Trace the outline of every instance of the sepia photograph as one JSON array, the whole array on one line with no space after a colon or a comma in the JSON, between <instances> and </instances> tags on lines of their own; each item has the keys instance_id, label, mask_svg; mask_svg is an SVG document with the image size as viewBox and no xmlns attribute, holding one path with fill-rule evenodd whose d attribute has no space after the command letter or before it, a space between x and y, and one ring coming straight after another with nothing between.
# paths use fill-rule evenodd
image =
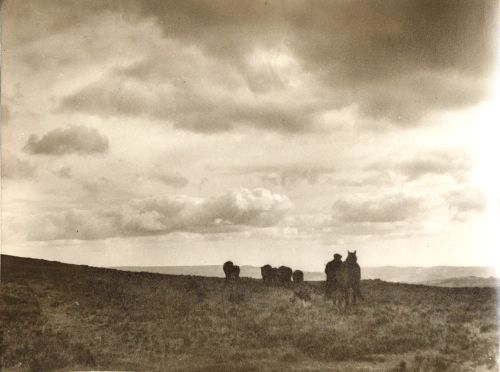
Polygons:
<instances>
[{"instance_id":1,"label":"sepia photograph","mask_svg":"<svg viewBox=\"0 0 500 372\"><path fill-rule=\"evenodd\" d=\"M498 0L2 0L1 5L1 128L0 370L6 372L109 371L258 372L262 371L399 372L499 371L500 207L500 40Z\"/></svg>"}]
</instances>

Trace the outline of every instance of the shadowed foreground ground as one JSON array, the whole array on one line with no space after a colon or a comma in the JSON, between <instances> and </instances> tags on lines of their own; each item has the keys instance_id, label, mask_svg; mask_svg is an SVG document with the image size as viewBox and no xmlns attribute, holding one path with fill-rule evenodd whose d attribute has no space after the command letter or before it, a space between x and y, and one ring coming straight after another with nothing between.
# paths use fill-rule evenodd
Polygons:
<instances>
[{"instance_id":1,"label":"shadowed foreground ground","mask_svg":"<svg viewBox=\"0 0 500 372\"><path fill-rule=\"evenodd\" d=\"M490 288L442 288L388 283L376 280L362 281L365 302L347 314L339 314L331 303L322 298L321 283L305 283L299 287L267 287L260 280L242 279L239 284L225 285L224 279L127 272L63 264L39 260L2 256L0 317L2 337L1 366L4 371L101 370L274 371L338 371L363 370L424 371L497 370L498 336L495 290Z\"/></svg>"}]
</instances>

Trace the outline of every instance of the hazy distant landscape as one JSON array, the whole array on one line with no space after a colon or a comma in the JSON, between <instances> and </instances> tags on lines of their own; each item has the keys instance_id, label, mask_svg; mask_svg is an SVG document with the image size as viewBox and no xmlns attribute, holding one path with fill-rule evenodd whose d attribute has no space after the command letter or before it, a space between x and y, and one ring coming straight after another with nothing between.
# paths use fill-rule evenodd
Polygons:
<instances>
[{"instance_id":1,"label":"hazy distant landscape","mask_svg":"<svg viewBox=\"0 0 500 372\"><path fill-rule=\"evenodd\" d=\"M425 284L437 286L464 287L484 286L489 287L497 286L499 282L495 278L497 270L493 267L461 267L447 266L425 267L405 267L384 266L380 267L364 267L362 275L363 279L379 279L384 281L406 283L421 284ZM206 265L204 266L132 266L116 267L116 269L139 272L148 272L175 275L191 275L211 277L225 277L220 265ZM260 279L261 275L259 267L244 265L241 268L241 276L246 277ZM325 274L322 272L312 272L304 271L305 281L321 281L325 280Z\"/></svg>"}]
</instances>

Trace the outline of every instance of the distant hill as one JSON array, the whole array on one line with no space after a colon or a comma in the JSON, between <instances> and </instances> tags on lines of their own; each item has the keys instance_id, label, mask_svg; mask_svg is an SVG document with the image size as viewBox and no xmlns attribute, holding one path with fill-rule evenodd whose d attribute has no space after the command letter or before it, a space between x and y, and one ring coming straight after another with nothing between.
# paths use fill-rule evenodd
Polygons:
<instances>
[{"instance_id":1,"label":"distant hill","mask_svg":"<svg viewBox=\"0 0 500 372\"><path fill-rule=\"evenodd\" d=\"M425 283L453 278L471 277L486 278L496 276L496 271L494 267L473 267L445 266L423 267L401 267L387 266L385 267L378 267L366 268L363 272L363 278L378 278L386 281L410 283Z\"/></svg>"},{"instance_id":2,"label":"distant hill","mask_svg":"<svg viewBox=\"0 0 500 372\"><path fill-rule=\"evenodd\" d=\"M467 277L451 278L439 280L433 280L421 283L421 284L433 286L446 287L500 287L500 278L491 277L485 278L473 276L469 276Z\"/></svg>"},{"instance_id":3,"label":"distant hill","mask_svg":"<svg viewBox=\"0 0 500 372\"><path fill-rule=\"evenodd\" d=\"M479 280L497 276L494 267L466 267L446 266L424 267L407 267L384 266L380 267L362 267L362 279L380 279L386 281L419 284L425 284L441 286L440 282L450 280L450 283L456 282L458 286L463 286L459 283L476 283L480 285L462 285L465 286L494 286L491 280ZM207 265L203 266L156 266L152 267L148 266L131 266L115 267L116 269L139 272L141 271L174 275L189 275L215 277L224 277L221 265ZM261 278L260 268L252 266L245 265L241 267L241 277ZM321 272L305 272L305 281L320 281L325 280L325 274ZM472 282L471 278L477 278L478 280ZM457 280L460 278L466 278L461 281ZM451 284L442 286L456 286Z\"/></svg>"}]
</instances>

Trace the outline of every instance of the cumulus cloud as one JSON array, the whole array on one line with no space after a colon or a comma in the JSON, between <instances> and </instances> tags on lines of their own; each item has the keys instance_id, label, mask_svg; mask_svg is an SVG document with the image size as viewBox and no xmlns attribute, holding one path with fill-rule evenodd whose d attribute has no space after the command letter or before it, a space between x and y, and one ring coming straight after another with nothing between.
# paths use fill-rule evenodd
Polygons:
<instances>
[{"instance_id":1,"label":"cumulus cloud","mask_svg":"<svg viewBox=\"0 0 500 372\"><path fill-rule=\"evenodd\" d=\"M50 131L40 138L36 135L31 135L24 147L24 150L32 154L55 155L73 154L86 155L105 153L108 149L109 145L107 137L101 134L95 129L82 126L70 126L66 128L58 128Z\"/></svg>"},{"instance_id":2,"label":"cumulus cloud","mask_svg":"<svg viewBox=\"0 0 500 372\"><path fill-rule=\"evenodd\" d=\"M26 160L22 159L11 153L7 151L2 151L1 164L2 178L17 179L24 179L33 177L36 173L36 167L30 162Z\"/></svg>"},{"instance_id":3,"label":"cumulus cloud","mask_svg":"<svg viewBox=\"0 0 500 372\"><path fill-rule=\"evenodd\" d=\"M410 181L418 179L427 175L448 175L458 180L462 180L471 167L471 161L463 151L436 151L428 153L419 154L413 158L405 161L399 164L398 168Z\"/></svg>"},{"instance_id":4,"label":"cumulus cloud","mask_svg":"<svg viewBox=\"0 0 500 372\"><path fill-rule=\"evenodd\" d=\"M34 240L79 239L101 239L116 236L134 236L164 234L180 232L209 233L239 231L255 228L275 227L292 207L290 199L284 195L273 193L266 189L237 189L220 196L211 198L195 198L182 195L162 198L151 198L134 200L120 207L97 211L81 210L74 210L47 214L34 221L35 227L31 228L29 239Z\"/></svg>"},{"instance_id":5,"label":"cumulus cloud","mask_svg":"<svg viewBox=\"0 0 500 372\"><path fill-rule=\"evenodd\" d=\"M441 149L443 150L421 151L413 154L405 159L399 160L386 159L369 165L363 170L373 174L376 173L387 176L394 174L404 177L406 181L415 181L430 176L442 176L449 177L457 182L461 182L465 180L469 172L473 167L473 157L465 151L460 149Z\"/></svg>"},{"instance_id":6,"label":"cumulus cloud","mask_svg":"<svg viewBox=\"0 0 500 372\"><path fill-rule=\"evenodd\" d=\"M393 194L395 195L377 196L373 197L359 196L353 197L346 199L340 199L335 202L332 208L332 216L334 221L341 223L382 223L404 221L408 220L420 212L420 200L416 197L403 194Z\"/></svg>"}]
</instances>

